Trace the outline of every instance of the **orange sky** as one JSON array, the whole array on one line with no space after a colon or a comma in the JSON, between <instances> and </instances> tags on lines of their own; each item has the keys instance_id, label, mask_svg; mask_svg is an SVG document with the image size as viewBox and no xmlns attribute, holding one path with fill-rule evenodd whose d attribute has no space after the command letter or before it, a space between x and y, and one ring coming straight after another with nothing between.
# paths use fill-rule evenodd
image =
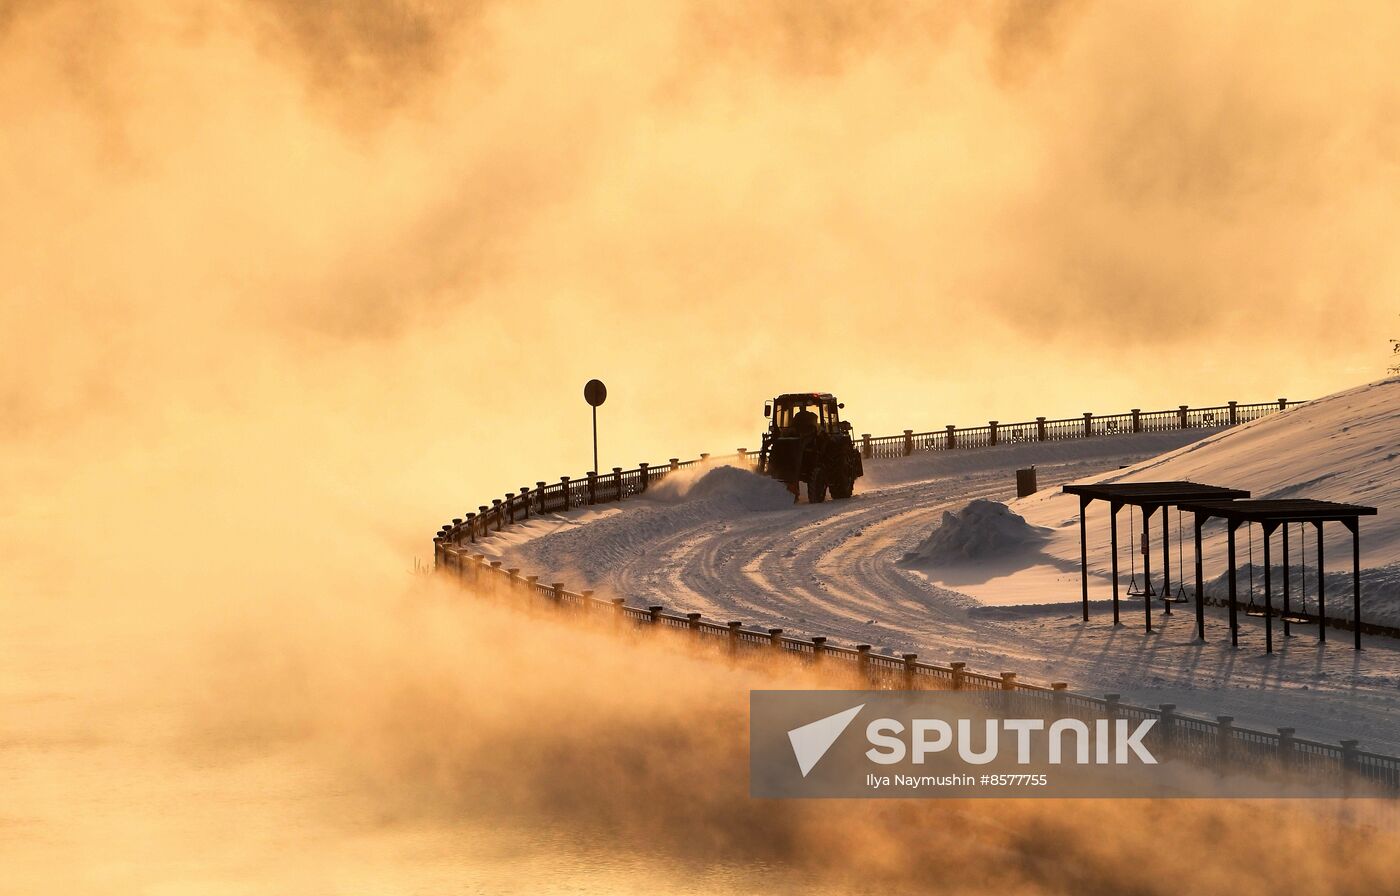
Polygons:
<instances>
[{"instance_id":1,"label":"orange sky","mask_svg":"<svg viewBox=\"0 0 1400 896\"><path fill-rule=\"evenodd\" d=\"M1389 42L1400 17L1389 5L1283 10L1271 3L768 3L737 12L709 3L332 3L314 15L292 0L134 2L19 0L0 13L0 327L12 337L0 359L0 407L17 487L51 514L61 499L31 487L37 466L127 462L261 487L284 476L336 507L374 508L397 540L504 489L589 465L584 379L605 378L603 466L755 444L763 397L794 388L838 391L859 431L881 432L1130 408L1317 395L1380 375L1396 319L1399 113Z\"/></svg>"}]
</instances>

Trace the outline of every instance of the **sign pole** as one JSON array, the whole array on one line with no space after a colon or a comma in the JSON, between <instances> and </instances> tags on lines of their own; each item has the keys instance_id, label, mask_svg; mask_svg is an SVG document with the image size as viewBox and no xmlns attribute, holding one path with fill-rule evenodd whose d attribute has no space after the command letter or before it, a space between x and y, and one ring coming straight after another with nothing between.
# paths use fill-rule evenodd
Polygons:
<instances>
[{"instance_id":1,"label":"sign pole","mask_svg":"<svg viewBox=\"0 0 1400 896\"><path fill-rule=\"evenodd\" d=\"M584 386L584 396L587 403L592 407L593 445L593 471L595 475L599 474L597 439L597 409L606 399L607 391L605 386L600 380L592 379Z\"/></svg>"}]
</instances>

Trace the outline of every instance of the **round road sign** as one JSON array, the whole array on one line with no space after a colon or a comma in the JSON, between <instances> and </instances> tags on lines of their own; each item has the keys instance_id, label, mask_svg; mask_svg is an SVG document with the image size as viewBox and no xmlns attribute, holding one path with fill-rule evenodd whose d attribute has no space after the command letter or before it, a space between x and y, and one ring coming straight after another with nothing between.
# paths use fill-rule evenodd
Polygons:
<instances>
[{"instance_id":1,"label":"round road sign","mask_svg":"<svg viewBox=\"0 0 1400 896\"><path fill-rule=\"evenodd\" d=\"M607 395L607 391L603 382L597 379L592 379L584 386L584 396L587 403L594 407L598 407L605 402Z\"/></svg>"}]
</instances>

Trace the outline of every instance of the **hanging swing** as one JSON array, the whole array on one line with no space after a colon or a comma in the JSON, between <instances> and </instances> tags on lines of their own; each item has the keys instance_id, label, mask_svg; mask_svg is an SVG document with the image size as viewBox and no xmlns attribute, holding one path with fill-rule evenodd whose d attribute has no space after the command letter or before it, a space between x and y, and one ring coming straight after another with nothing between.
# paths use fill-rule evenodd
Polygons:
<instances>
[{"instance_id":1,"label":"hanging swing","mask_svg":"<svg viewBox=\"0 0 1400 896\"><path fill-rule=\"evenodd\" d=\"M1305 524L1299 523L1303 536L1300 540L1302 555L1300 563L1300 592L1299 597L1300 611L1283 614L1284 620L1293 625L1304 625L1311 624L1315 621L1307 615L1306 562L1307 542ZM1284 535L1287 539L1288 524L1285 523Z\"/></svg>"},{"instance_id":2,"label":"hanging swing","mask_svg":"<svg viewBox=\"0 0 1400 896\"><path fill-rule=\"evenodd\" d=\"M1175 595L1164 593L1163 598L1163 603L1184 603L1188 601L1184 580L1184 545L1182 515L1181 509L1177 506L1178 550L1178 559L1177 574L1178 588ZM1163 513L1168 512L1164 506Z\"/></svg>"},{"instance_id":3,"label":"hanging swing","mask_svg":"<svg viewBox=\"0 0 1400 896\"><path fill-rule=\"evenodd\" d=\"M1249 531L1249 599L1246 609L1246 615L1253 617L1263 617L1267 615L1263 607L1256 608L1255 597L1254 565L1253 548L1253 524L1247 524Z\"/></svg>"},{"instance_id":4,"label":"hanging swing","mask_svg":"<svg viewBox=\"0 0 1400 896\"><path fill-rule=\"evenodd\" d=\"M1137 550L1135 546L1135 525L1133 519L1133 505L1129 504L1130 515L1129 520L1130 554L1130 580L1125 593L1129 596L1145 596L1149 597L1155 594L1145 573L1144 585L1140 588L1136 580L1136 558Z\"/></svg>"}]
</instances>

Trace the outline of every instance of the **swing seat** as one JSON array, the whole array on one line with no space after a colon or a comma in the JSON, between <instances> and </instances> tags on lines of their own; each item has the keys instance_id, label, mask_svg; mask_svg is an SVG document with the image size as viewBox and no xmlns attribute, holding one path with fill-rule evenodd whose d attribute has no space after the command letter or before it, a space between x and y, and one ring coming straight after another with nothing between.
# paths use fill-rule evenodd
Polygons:
<instances>
[{"instance_id":1,"label":"swing seat","mask_svg":"<svg viewBox=\"0 0 1400 896\"><path fill-rule=\"evenodd\" d=\"M1164 603L1187 603L1188 599L1185 594L1179 591L1174 596L1164 596L1162 599Z\"/></svg>"},{"instance_id":2,"label":"swing seat","mask_svg":"<svg viewBox=\"0 0 1400 896\"><path fill-rule=\"evenodd\" d=\"M1265 609L1261 607L1257 608L1252 606L1248 606L1245 611L1246 615L1250 617L1262 618L1267 616Z\"/></svg>"},{"instance_id":3,"label":"swing seat","mask_svg":"<svg viewBox=\"0 0 1400 896\"><path fill-rule=\"evenodd\" d=\"M1290 613L1282 615L1282 619L1292 625L1306 625L1313 624L1315 620L1308 617L1298 615L1294 613Z\"/></svg>"}]
</instances>

